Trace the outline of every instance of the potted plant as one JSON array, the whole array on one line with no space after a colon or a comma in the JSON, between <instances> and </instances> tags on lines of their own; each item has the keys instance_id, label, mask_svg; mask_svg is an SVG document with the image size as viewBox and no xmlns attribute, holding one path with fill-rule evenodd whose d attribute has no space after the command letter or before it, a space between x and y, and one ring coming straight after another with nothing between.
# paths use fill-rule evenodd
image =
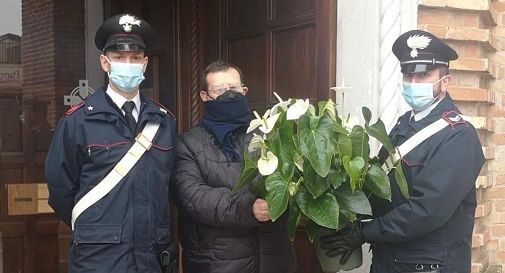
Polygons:
<instances>
[{"instance_id":1,"label":"potted plant","mask_svg":"<svg viewBox=\"0 0 505 273\"><path fill-rule=\"evenodd\" d=\"M335 103L331 100L319 102L317 110L308 100L294 99L283 100L274 92L279 102L261 116L255 112L256 119L251 121L248 133L254 134L244 157L240 180L235 187L235 191L254 180L256 193L267 200L272 221L274 221L284 213L288 213L288 231L290 238L294 239L296 229L301 219L306 219L305 229L310 241L329 230L338 230L362 215L371 215L372 211L368 198L369 193L390 201L391 193L389 181L386 171L390 168L394 168L398 183L403 194L408 197L407 186L399 162L383 170L382 164L376 157L370 158L370 137L374 137L393 155L396 151L389 139L381 119L371 125L371 111L363 106L362 111L365 122L363 126L350 122L357 119L338 117L335 108ZM322 251L318 249L317 239L315 245L324 272L335 272L341 268L349 270L361 265L361 257L355 264L339 265L339 258L327 259ZM335 263L327 266L327 262Z\"/></svg>"}]
</instances>

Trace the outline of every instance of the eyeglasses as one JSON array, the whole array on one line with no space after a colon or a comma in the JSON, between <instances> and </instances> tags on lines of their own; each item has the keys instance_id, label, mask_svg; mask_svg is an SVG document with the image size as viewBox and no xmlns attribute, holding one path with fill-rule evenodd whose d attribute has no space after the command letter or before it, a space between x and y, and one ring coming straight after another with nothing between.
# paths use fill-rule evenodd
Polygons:
<instances>
[{"instance_id":1,"label":"eyeglasses","mask_svg":"<svg viewBox=\"0 0 505 273\"><path fill-rule=\"evenodd\" d=\"M209 87L208 91L217 94L221 94L229 90L243 91L243 84L233 84L235 85L222 86L218 86L211 89Z\"/></svg>"}]
</instances>

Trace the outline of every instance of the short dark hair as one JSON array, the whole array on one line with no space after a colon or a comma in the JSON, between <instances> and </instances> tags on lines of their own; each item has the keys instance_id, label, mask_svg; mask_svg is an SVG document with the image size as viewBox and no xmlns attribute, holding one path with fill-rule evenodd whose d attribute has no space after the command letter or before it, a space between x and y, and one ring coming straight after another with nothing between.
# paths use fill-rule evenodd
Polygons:
<instances>
[{"instance_id":1,"label":"short dark hair","mask_svg":"<svg viewBox=\"0 0 505 273\"><path fill-rule=\"evenodd\" d=\"M439 77L443 77L444 76L449 75L449 67L447 66L442 66L444 65L440 66L439 67Z\"/></svg>"},{"instance_id":2,"label":"short dark hair","mask_svg":"<svg viewBox=\"0 0 505 273\"><path fill-rule=\"evenodd\" d=\"M232 69L236 70L239 74L242 85L244 82L244 78L241 71L238 66L235 65L231 63L221 60L217 60L208 65L202 73L201 76L200 83L203 90L208 91L208 86L206 78L207 78L207 75L211 73L222 72Z\"/></svg>"}]
</instances>

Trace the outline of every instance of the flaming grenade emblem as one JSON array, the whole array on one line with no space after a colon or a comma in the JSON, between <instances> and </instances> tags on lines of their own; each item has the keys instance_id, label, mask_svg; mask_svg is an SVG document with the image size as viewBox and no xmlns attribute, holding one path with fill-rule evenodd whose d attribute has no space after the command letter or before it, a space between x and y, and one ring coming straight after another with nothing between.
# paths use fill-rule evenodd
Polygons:
<instances>
[{"instance_id":1,"label":"flaming grenade emblem","mask_svg":"<svg viewBox=\"0 0 505 273\"><path fill-rule=\"evenodd\" d=\"M133 16L129 15L122 15L119 20L119 24L122 25L125 32L131 32L132 30L133 25L138 25L136 26L140 27L141 21L137 19Z\"/></svg>"},{"instance_id":2,"label":"flaming grenade emblem","mask_svg":"<svg viewBox=\"0 0 505 273\"><path fill-rule=\"evenodd\" d=\"M418 55L418 53L417 49L424 49L429 46L430 42L431 42L431 38L428 37L423 35L412 35L414 36L410 36L407 40L407 46L412 49L410 56L415 59Z\"/></svg>"}]
</instances>

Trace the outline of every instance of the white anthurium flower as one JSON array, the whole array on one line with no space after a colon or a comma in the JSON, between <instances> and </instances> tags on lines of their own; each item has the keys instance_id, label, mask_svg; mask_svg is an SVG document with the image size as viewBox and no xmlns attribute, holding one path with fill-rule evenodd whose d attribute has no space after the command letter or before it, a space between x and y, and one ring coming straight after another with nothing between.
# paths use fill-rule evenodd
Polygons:
<instances>
[{"instance_id":1,"label":"white anthurium flower","mask_svg":"<svg viewBox=\"0 0 505 273\"><path fill-rule=\"evenodd\" d=\"M286 100L288 101L283 101L281 97L275 92L272 93L276 96L277 100L278 98L279 103L278 103L271 108L271 110L270 115L272 116L278 113L278 109L280 108L284 111L286 111L288 107L289 104L291 104L291 99Z\"/></svg>"},{"instance_id":2,"label":"white anthurium flower","mask_svg":"<svg viewBox=\"0 0 505 273\"><path fill-rule=\"evenodd\" d=\"M264 119L268 117L270 110L267 110L265 114L264 113L263 118L259 116L259 114L255 111L253 111L254 114L256 118L251 121L249 126L247 130L247 133L249 133L253 131L264 124Z\"/></svg>"},{"instance_id":3,"label":"white anthurium flower","mask_svg":"<svg viewBox=\"0 0 505 273\"><path fill-rule=\"evenodd\" d=\"M251 153L260 149L264 144L264 138L261 136L253 133L253 136L250 142L248 147L248 151Z\"/></svg>"},{"instance_id":4,"label":"white anthurium flower","mask_svg":"<svg viewBox=\"0 0 505 273\"><path fill-rule=\"evenodd\" d=\"M260 173L264 176L266 176L272 174L277 169L278 163L278 158L270 151L268 151L265 156L262 155L257 164L258 164L258 169Z\"/></svg>"},{"instance_id":5,"label":"white anthurium flower","mask_svg":"<svg viewBox=\"0 0 505 273\"><path fill-rule=\"evenodd\" d=\"M261 131L265 134L267 134L271 132L275 125L277 121L280 116L280 113L278 113L266 119L263 125L259 127L260 131Z\"/></svg>"},{"instance_id":6,"label":"white anthurium flower","mask_svg":"<svg viewBox=\"0 0 505 273\"><path fill-rule=\"evenodd\" d=\"M262 118L259 115L256 111L253 112L256 117L256 119L252 120L248 129L247 128L247 133L249 133L259 127L259 130L266 134L270 133L274 127L280 115L280 113L274 115L269 117L270 113L270 109L265 112L265 113Z\"/></svg>"},{"instance_id":7,"label":"white anthurium flower","mask_svg":"<svg viewBox=\"0 0 505 273\"><path fill-rule=\"evenodd\" d=\"M309 99L306 99L305 101L301 99L297 99L295 103L288 108L287 113L287 120L296 120L300 118L303 114L305 114L308 109L310 104Z\"/></svg>"}]
</instances>

